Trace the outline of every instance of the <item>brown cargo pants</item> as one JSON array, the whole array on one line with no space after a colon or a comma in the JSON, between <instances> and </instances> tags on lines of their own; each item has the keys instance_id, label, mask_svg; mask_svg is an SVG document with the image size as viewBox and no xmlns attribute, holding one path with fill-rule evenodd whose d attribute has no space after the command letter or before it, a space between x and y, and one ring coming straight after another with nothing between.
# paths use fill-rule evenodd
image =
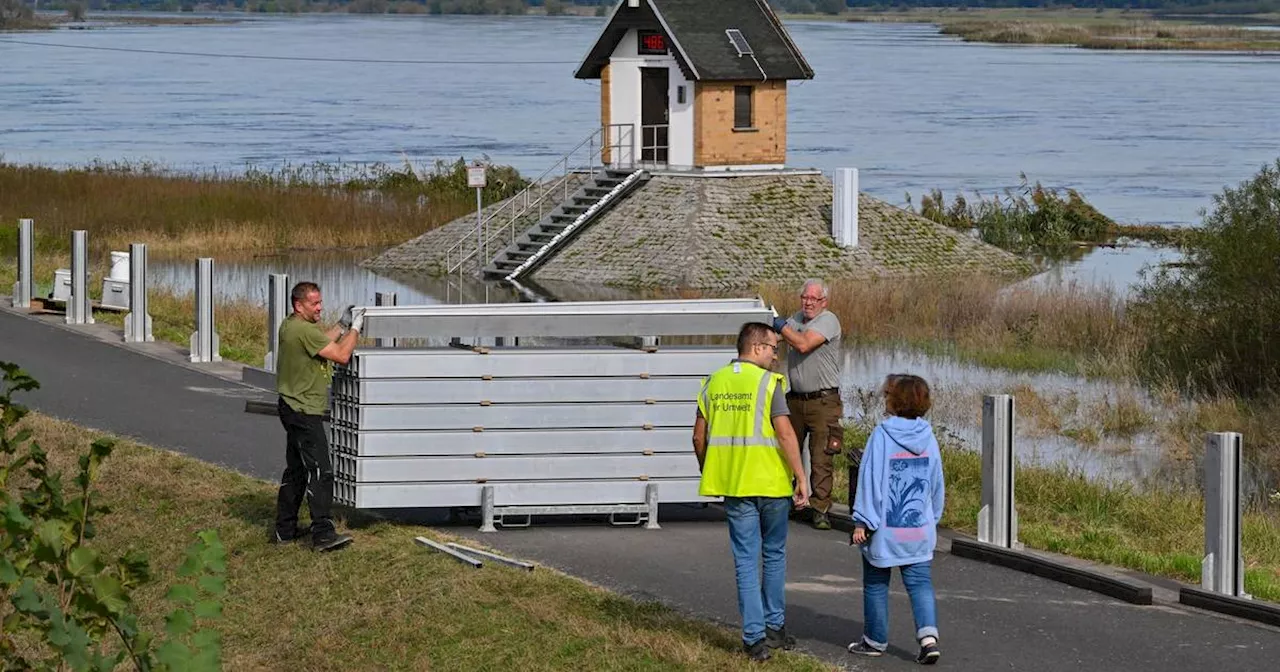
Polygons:
<instances>
[{"instance_id":1,"label":"brown cargo pants","mask_svg":"<svg viewBox=\"0 0 1280 672\"><path fill-rule=\"evenodd\" d=\"M833 457L843 450L843 429L840 422L843 414L843 406L838 389L833 388L811 393L787 393L786 397L792 425L802 451L807 436L810 448L810 508L825 514L830 509L833 484Z\"/></svg>"}]
</instances>

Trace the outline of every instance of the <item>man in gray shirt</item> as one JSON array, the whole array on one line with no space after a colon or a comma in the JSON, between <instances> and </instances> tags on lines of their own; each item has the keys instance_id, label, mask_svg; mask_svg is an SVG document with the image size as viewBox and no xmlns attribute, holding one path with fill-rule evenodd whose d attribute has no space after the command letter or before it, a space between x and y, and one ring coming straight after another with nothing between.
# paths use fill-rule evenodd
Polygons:
<instances>
[{"instance_id":1,"label":"man in gray shirt","mask_svg":"<svg viewBox=\"0 0 1280 672\"><path fill-rule=\"evenodd\" d=\"M790 347L787 358L788 391L786 395L791 421L799 443L803 446L807 436L811 463L810 477L812 521L814 528L822 530L830 529L829 512L833 479L833 457L843 449L843 405L839 391L841 326L837 317L827 310L829 289L825 283L817 280L807 280L801 290L801 310L789 318L775 317L774 328ZM850 470L856 474L856 463L852 463Z\"/></svg>"}]
</instances>

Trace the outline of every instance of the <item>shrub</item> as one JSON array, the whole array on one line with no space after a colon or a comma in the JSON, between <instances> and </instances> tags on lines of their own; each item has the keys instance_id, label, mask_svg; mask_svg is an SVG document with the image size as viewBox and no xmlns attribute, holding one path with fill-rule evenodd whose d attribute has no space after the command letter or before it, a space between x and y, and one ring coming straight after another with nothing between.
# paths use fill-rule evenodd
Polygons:
<instances>
[{"instance_id":1,"label":"shrub","mask_svg":"<svg viewBox=\"0 0 1280 672\"><path fill-rule=\"evenodd\" d=\"M1201 232L1186 243L1186 263L1177 268L1160 270L1137 288L1132 315L1146 335L1140 370L1152 381L1167 379L1186 390L1251 396L1280 391L1280 159L1273 165L1266 165L1252 178L1213 197L1215 210L1204 218Z\"/></svg>"},{"instance_id":2,"label":"shrub","mask_svg":"<svg viewBox=\"0 0 1280 672\"><path fill-rule=\"evenodd\" d=\"M31 431L18 427L27 410L11 401L14 393L36 389L39 384L13 364L0 362L4 383L0 396L0 549L0 612L4 623L0 635L0 659L5 670L113 670L127 661L137 670L216 670L220 668L220 636L216 630L197 627L197 621L221 617L220 597L225 591L226 554L215 531L200 532L178 574L192 582L171 586L167 598L177 606L166 620L166 636L162 641L141 630L132 606L130 591L150 580L146 557L133 551L118 560L106 557L88 543L95 535L96 518L109 510L94 500L93 483L102 464L114 449L111 440L97 440L79 460L80 471L68 500L60 473L50 472L47 454L31 438Z\"/></svg>"},{"instance_id":3,"label":"shrub","mask_svg":"<svg viewBox=\"0 0 1280 672\"><path fill-rule=\"evenodd\" d=\"M1001 248L1020 253L1034 252L1051 256L1063 256L1080 242L1097 242L1105 239L1116 224L1091 205L1075 190L1067 189L1064 197L1056 190L1043 187L1040 183L1029 185L1024 174L1017 189L1006 189L1003 198L998 195L987 199L978 194L972 203L958 193L949 207L942 192L936 189L922 197L920 214L933 221L962 231L974 233L983 241Z\"/></svg>"}]
</instances>

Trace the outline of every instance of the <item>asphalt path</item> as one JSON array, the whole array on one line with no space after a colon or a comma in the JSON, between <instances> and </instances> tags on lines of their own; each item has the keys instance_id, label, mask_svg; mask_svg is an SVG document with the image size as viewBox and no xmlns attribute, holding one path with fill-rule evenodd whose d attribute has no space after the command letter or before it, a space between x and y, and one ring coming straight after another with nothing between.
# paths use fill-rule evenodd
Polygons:
<instances>
[{"instance_id":1,"label":"asphalt path","mask_svg":"<svg viewBox=\"0 0 1280 672\"><path fill-rule=\"evenodd\" d=\"M1280 630L1166 603L1136 606L1027 574L954 557L944 539L934 564L943 657L941 664L956 670L1158 670L1175 672L1276 669L1280 648ZM86 332L0 309L0 360L18 363L41 383L41 390L23 396L21 402L42 413L181 453L273 481L283 468L283 431L275 417L245 413L245 399L271 399L261 391L138 348L111 343ZM717 509L665 506L659 531L613 528L599 521L540 522L532 527L480 535L471 524L454 524L450 531L474 537L510 555L536 561L636 598L658 600L689 614L737 627L736 594L726 528ZM799 638L802 649L849 669L914 669L913 627L907 598L896 575L891 596L890 652L880 659L857 659L843 650L862 628L860 564L842 532L820 532L798 523L789 528L787 628ZM404 520L439 521L439 512L398 512Z\"/></svg>"}]
</instances>

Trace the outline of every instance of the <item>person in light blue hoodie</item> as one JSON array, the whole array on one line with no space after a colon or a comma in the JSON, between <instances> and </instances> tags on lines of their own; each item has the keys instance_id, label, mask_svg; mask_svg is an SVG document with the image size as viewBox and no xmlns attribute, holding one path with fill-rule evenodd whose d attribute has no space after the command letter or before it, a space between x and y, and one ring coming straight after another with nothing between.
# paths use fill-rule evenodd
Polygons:
<instances>
[{"instance_id":1,"label":"person in light blue hoodie","mask_svg":"<svg viewBox=\"0 0 1280 672\"><path fill-rule=\"evenodd\" d=\"M920 648L916 661L930 666L940 659L935 599L931 576L931 564L936 543L936 525L943 512L945 494L940 450L930 423L923 418L931 406L929 386L923 378L911 375L890 375L883 387L888 418L878 425L869 438L860 465L853 514L855 528L850 542L861 547L864 583L864 631L862 637L848 646L849 653L880 657L888 646L888 593L892 567L899 567L902 581L910 599Z\"/></svg>"}]
</instances>

